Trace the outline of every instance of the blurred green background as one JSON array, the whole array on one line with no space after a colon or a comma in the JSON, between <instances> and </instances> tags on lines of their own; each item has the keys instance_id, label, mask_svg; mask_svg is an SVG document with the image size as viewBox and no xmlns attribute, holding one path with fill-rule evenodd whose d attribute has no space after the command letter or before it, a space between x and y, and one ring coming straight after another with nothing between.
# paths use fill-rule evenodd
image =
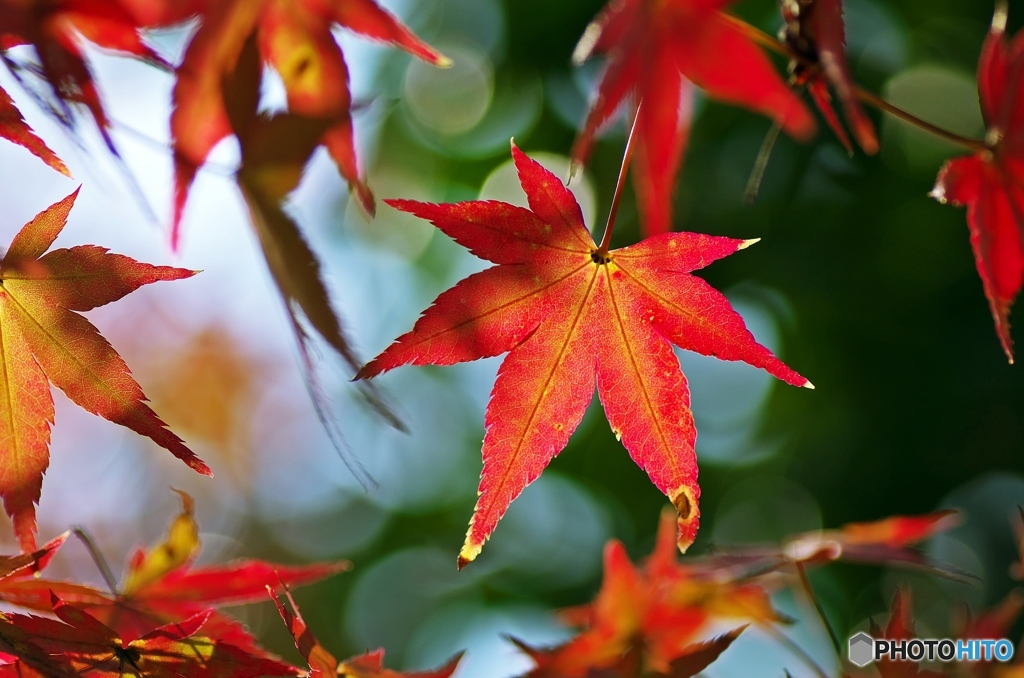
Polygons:
<instances>
[{"instance_id":1,"label":"blurred green background","mask_svg":"<svg viewBox=\"0 0 1024 678\"><path fill-rule=\"evenodd\" d=\"M201 176L187 218L188 240L179 260L207 272L172 291L155 292L122 311L95 315L134 368L157 408L219 473L214 482L192 478L137 440L64 407L58 409L54 461L41 502L44 533L76 522L91 527L115 563L133 544L155 541L175 508L168 481L198 495L208 561L242 554L293 562L347 557L355 570L296 594L308 623L339 657L383 645L395 667L420 668L438 664L460 646L471 648L462 676L511 676L530 666L501 637L507 632L542 645L567 637L551 610L591 599L600 581L600 547L616 536L636 558L648 553L664 498L614 439L596 401L566 449L512 507L478 561L459 574L454 564L475 499L484 406L499 359L450 368L403 368L380 379L412 430L408 437L388 429L361 406L325 348L320 367L351 451L377 479L380 488L360 489L333 453L309 408L285 322L245 224L245 216L229 177L238 152L228 145ZM813 575L840 634L882 614L897 581L916 582L920 632L948 630L952 600L988 606L1010 590L1007 566L1015 554L1010 518L1024 497L1024 381L1000 350L972 258L963 210L940 205L927 196L942 161L962 151L872 111L883 145L878 157L848 156L826 128L807 146L780 137L755 205L743 205L743 190L770 122L748 112L701 99L675 200L677 229L763 240L700 273L733 300L756 336L817 385L815 391L789 388L752 368L683 354L699 429L702 525L693 553L728 544L773 543L796 532L957 505L967 511L964 525L928 544L929 553L983 577L970 587L877 568L832 567ZM362 159L377 196L453 201L484 197L523 202L509 165L508 138L560 174L601 64L570 67L571 48L602 4L597 0L405 0L386 4L457 64L438 72L399 53L339 32L352 72ZM318 154L290 207L326 264L337 307L366 357L382 349L441 291L482 265L428 226L385 207L367 224L328 160ZM973 71L993 8L988 3L963 0L846 0L850 63L858 82L923 118L970 137L983 135ZM170 79L123 60L95 55L126 158L161 215L167 199L166 95ZM122 243L156 261L168 259L165 235L122 199L117 176L87 150L67 150L77 175L100 187L81 212L74 242ZM3 147L4 236L69 188ZM621 121L609 126L575 189L592 224L603 225L625 141ZM801 667L782 651L767 656L754 638L708 675L775 675ZM239 611L275 650L296 658L271 607ZM740 16L773 34L781 23L771 0L745 0L733 8ZM640 238L631 187L617 219L616 247ZM811 620L793 629L814 655L831 664L825 639ZM57 565L70 575L99 579L80 552ZM82 492L83 477L110 491L112 507ZM168 54L180 50L186 30L156 36ZM264 94L266 108L282 105L273 81ZM21 99L32 122L47 131L47 121ZM783 596L778 603L803 621L805 612ZM1024 23L1024 8L1012 6L1010 28Z\"/></svg>"}]
</instances>

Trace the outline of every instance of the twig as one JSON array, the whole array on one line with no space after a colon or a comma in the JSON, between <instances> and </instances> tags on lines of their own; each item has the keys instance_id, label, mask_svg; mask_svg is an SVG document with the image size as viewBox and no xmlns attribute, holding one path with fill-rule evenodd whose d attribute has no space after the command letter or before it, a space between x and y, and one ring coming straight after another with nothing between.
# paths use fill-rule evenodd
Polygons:
<instances>
[{"instance_id":1,"label":"twig","mask_svg":"<svg viewBox=\"0 0 1024 678\"><path fill-rule=\"evenodd\" d=\"M108 588L115 597L120 596L115 578L106 560L91 536L83 527L75 526L72 531L83 543L87 549L94 563L99 570Z\"/></svg>"},{"instance_id":2,"label":"twig","mask_svg":"<svg viewBox=\"0 0 1024 678\"><path fill-rule=\"evenodd\" d=\"M744 193L744 203L751 206L756 199L773 149L781 131L781 127L778 122L773 122L761 146Z\"/></svg>"},{"instance_id":3,"label":"twig","mask_svg":"<svg viewBox=\"0 0 1024 678\"><path fill-rule=\"evenodd\" d=\"M832 642L838 658L842 656L842 651L840 642L832 626L828 620L823 607L812 586L803 563L797 561L796 566L803 589L811 601L816 611Z\"/></svg>"},{"instance_id":4,"label":"twig","mask_svg":"<svg viewBox=\"0 0 1024 678\"><path fill-rule=\"evenodd\" d=\"M988 151L988 147L983 141L969 138L949 131L923 120L860 86L855 84L853 90L856 97L863 102L952 143L976 152ZM757 43L800 64L809 71L816 72L820 71L820 64L799 53L783 41L738 18L725 14L726 19L738 28L748 37Z\"/></svg>"},{"instance_id":5,"label":"twig","mask_svg":"<svg viewBox=\"0 0 1024 678\"><path fill-rule=\"evenodd\" d=\"M827 674L824 670L807 652L791 639L773 626L769 624L762 625L768 634L772 636L803 662L820 678L829 678Z\"/></svg>"},{"instance_id":6,"label":"twig","mask_svg":"<svg viewBox=\"0 0 1024 678\"><path fill-rule=\"evenodd\" d=\"M900 108L858 85L854 85L854 93L860 100L910 124L915 126L954 144L965 147L975 152L982 152L988 150L988 146L983 141L968 138L949 131L927 122Z\"/></svg>"}]
</instances>

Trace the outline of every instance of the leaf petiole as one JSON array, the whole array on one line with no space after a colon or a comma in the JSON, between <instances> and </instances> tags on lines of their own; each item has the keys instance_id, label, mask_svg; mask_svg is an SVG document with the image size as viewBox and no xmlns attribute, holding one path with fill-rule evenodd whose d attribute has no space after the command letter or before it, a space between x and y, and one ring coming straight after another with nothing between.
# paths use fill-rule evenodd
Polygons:
<instances>
[{"instance_id":1,"label":"leaf petiole","mask_svg":"<svg viewBox=\"0 0 1024 678\"><path fill-rule=\"evenodd\" d=\"M837 657L841 658L842 654L841 645L837 636L825 613L824 609L812 586L803 563L797 561L796 566L802 587L813 605L823 625L829 636L836 653Z\"/></svg>"},{"instance_id":2,"label":"leaf petiole","mask_svg":"<svg viewBox=\"0 0 1024 678\"><path fill-rule=\"evenodd\" d=\"M77 526L72 529L74 535L82 541L89 553L91 558L102 576L108 588L115 597L120 597L116 580L105 558L90 534L82 526Z\"/></svg>"},{"instance_id":3,"label":"leaf petiole","mask_svg":"<svg viewBox=\"0 0 1024 678\"><path fill-rule=\"evenodd\" d=\"M601 243L595 255L601 255L601 258L605 258L609 251L611 243L611 238L626 178L633 154L637 131L639 116L642 104L642 100L637 106L631 125L618 177Z\"/></svg>"}]
</instances>

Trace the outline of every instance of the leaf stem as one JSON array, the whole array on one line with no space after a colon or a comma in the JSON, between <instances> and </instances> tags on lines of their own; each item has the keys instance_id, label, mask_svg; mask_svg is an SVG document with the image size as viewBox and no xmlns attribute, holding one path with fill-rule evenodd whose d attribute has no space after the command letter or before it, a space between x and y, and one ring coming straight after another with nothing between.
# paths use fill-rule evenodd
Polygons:
<instances>
[{"instance_id":1,"label":"leaf stem","mask_svg":"<svg viewBox=\"0 0 1024 678\"><path fill-rule=\"evenodd\" d=\"M853 91L856 97L865 103L945 140L975 152L990 150L984 141L965 137L927 122L887 101L879 96L854 83ZM738 18L730 15L722 15L755 42L790 59L797 61L808 70L818 71L821 65L794 50L785 42Z\"/></svg>"},{"instance_id":2,"label":"leaf stem","mask_svg":"<svg viewBox=\"0 0 1024 678\"><path fill-rule=\"evenodd\" d=\"M989 149L983 141L962 136L927 122L900 108L858 85L854 85L854 92L858 99L893 116L954 144L964 147L975 152L983 152Z\"/></svg>"},{"instance_id":3,"label":"leaf stem","mask_svg":"<svg viewBox=\"0 0 1024 678\"><path fill-rule=\"evenodd\" d=\"M820 665L798 644L771 624L764 624L760 626L771 636L803 662L820 678L829 678L828 675Z\"/></svg>"},{"instance_id":4,"label":"leaf stem","mask_svg":"<svg viewBox=\"0 0 1024 678\"><path fill-rule=\"evenodd\" d=\"M612 234L623 190L634 150L640 110L642 105L642 100L635 111L625 149L622 162L602 239L598 252L606 256L609 251Z\"/></svg>"},{"instance_id":5,"label":"leaf stem","mask_svg":"<svg viewBox=\"0 0 1024 678\"><path fill-rule=\"evenodd\" d=\"M781 131L781 125L777 122L773 121L760 149L744 193L744 203L751 206L755 201L760 189L772 151Z\"/></svg>"},{"instance_id":6,"label":"leaf stem","mask_svg":"<svg viewBox=\"0 0 1024 678\"><path fill-rule=\"evenodd\" d=\"M90 534L83 527L75 526L72 531L83 543L88 551L94 563L99 570L108 588L115 597L120 597L115 578L105 558Z\"/></svg>"},{"instance_id":7,"label":"leaf stem","mask_svg":"<svg viewBox=\"0 0 1024 678\"><path fill-rule=\"evenodd\" d=\"M841 646L838 638L832 626L828 620L823 607L812 586L803 563L797 561L796 568L804 591L812 603L821 621L829 636L838 657L842 656Z\"/></svg>"}]
</instances>

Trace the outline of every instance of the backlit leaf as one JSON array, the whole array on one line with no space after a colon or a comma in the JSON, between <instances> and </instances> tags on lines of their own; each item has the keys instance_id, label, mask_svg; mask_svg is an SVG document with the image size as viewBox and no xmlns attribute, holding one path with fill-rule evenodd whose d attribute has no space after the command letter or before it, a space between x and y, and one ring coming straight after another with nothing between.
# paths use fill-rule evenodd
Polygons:
<instances>
[{"instance_id":1,"label":"backlit leaf","mask_svg":"<svg viewBox=\"0 0 1024 678\"><path fill-rule=\"evenodd\" d=\"M583 223L579 206L560 180L513 146L513 156L531 209L488 200L441 205L401 200L386 201L392 206L428 220L473 253L499 265L470 276L440 296L409 331L359 371L357 378L370 378L401 365L447 365L510 352L500 368L487 410L480 495L459 560L460 566L474 560L509 505L565 446L597 389L611 426L634 460L678 509L679 547L684 550L693 542L699 519L695 431L686 383L671 345L727 360L743 360L797 387L811 384L756 342L726 297L690 273L749 245L748 241L688 233L658 235L631 247L601 253Z\"/></svg>"}]
</instances>

